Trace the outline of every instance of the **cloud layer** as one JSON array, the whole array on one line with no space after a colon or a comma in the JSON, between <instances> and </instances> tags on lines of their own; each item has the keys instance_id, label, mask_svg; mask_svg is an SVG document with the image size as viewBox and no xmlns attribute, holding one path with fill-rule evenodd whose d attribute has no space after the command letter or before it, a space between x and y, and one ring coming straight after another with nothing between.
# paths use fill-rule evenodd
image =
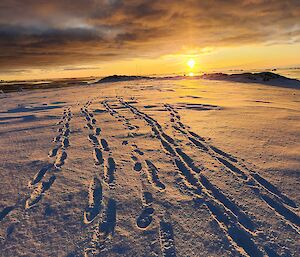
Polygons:
<instances>
[{"instance_id":1,"label":"cloud layer","mask_svg":"<svg viewBox=\"0 0 300 257\"><path fill-rule=\"evenodd\" d=\"M259 0L230 0L226 1L220 0L205 1L191 0L172 1L160 0L128 0L124 1L114 0L54 0L50 1L42 0L1 0L0 5L0 69L42 67L54 65L64 65L83 64L136 57L143 57L150 58L180 50L184 46L206 47L233 46L255 43L263 44L294 43L300 41L300 0L271 0L267 1Z\"/></svg>"}]
</instances>

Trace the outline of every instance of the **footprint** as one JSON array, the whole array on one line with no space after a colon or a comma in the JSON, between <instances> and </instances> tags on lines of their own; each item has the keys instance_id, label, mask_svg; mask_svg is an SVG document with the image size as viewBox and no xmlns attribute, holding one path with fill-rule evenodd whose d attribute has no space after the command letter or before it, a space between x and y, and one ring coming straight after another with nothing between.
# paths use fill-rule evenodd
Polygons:
<instances>
[{"instance_id":1,"label":"footprint","mask_svg":"<svg viewBox=\"0 0 300 257\"><path fill-rule=\"evenodd\" d=\"M47 171L49 171L53 166L53 164L48 164L46 165L40 169L40 170L34 177L30 183L29 181L29 186L32 186L36 184L41 181L42 177L43 178Z\"/></svg>"},{"instance_id":2,"label":"footprint","mask_svg":"<svg viewBox=\"0 0 300 257\"><path fill-rule=\"evenodd\" d=\"M143 206L149 206L151 205L153 201L153 197L151 193L146 191L147 192L143 192L142 197L142 202Z\"/></svg>"},{"instance_id":3,"label":"footprint","mask_svg":"<svg viewBox=\"0 0 300 257\"><path fill-rule=\"evenodd\" d=\"M67 148L69 145L69 139L68 138L64 138L62 142L62 148Z\"/></svg>"},{"instance_id":4,"label":"footprint","mask_svg":"<svg viewBox=\"0 0 300 257\"><path fill-rule=\"evenodd\" d=\"M101 130L98 126L95 130L95 134L98 135L100 135L101 131Z\"/></svg>"},{"instance_id":5,"label":"footprint","mask_svg":"<svg viewBox=\"0 0 300 257\"><path fill-rule=\"evenodd\" d=\"M0 221L2 221L5 217L6 216L13 210L14 210L15 206L7 206L9 207L5 207L0 213Z\"/></svg>"},{"instance_id":6,"label":"footprint","mask_svg":"<svg viewBox=\"0 0 300 257\"><path fill-rule=\"evenodd\" d=\"M70 133L70 130L68 129L67 128L63 134L63 137L68 137Z\"/></svg>"},{"instance_id":7,"label":"footprint","mask_svg":"<svg viewBox=\"0 0 300 257\"><path fill-rule=\"evenodd\" d=\"M99 141L98 141L97 137L91 134L89 134L88 138L92 143L94 146L98 146L99 145Z\"/></svg>"},{"instance_id":8,"label":"footprint","mask_svg":"<svg viewBox=\"0 0 300 257\"><path fill-rule=\"evenodd\" d=\"M100 180L95 177L91 180L89 187L89 203L88 207L84 213L84 223L87 224L91 223L97 216L100 212L102 205L102 186Z\"/></svg>"},{"instance_id":9,"label":"footprint","mask_svg":"<svg viewBox=\"0 0 300 257\"><path fill-rule=\"evenodd\" d=\"M49 157L53 157L57 155L58 149L59 151L60 146L56 147L49 151L48 155Z\"/></svg>"},{"instance_id":10,"label":"footprint","mask_svg":"<svg viewBox=\"0 0 300 257\"><path fill-rule=\"evenodd\" d=\"M104 163L104 161L102 153L100 149L98 148L94 148L93 156L95 161L95 165L100 165Z\"/></svg>"},{"instance_id":11,"label":"footprint","mask_svg":"<svg viewBox=\"0 0 300 257\"><path fill-rule=\"evenodd\" d=\"M144 155L144 153L140 150L138 148L136 149L132 150L140 155Z\"/></svg>"},{"instance_id":12,"label":"footprint","mask_svg":"<svg viewBox=\"0 0 300 257\"><path fill-rule=\"evenodd\" d=\"M108 199L107 207L106 208L104 213L103 220L99 225L99 228L100 240L105 240L109 236L113 236L116 224L116 201L113 199Z\"/></svg>"},{"instance_id":13,"label":"footprint","mask_svg":"<svg viewBox=\"0 0 300 257\"><path fill-rule=\"evenodd\" d=\"M61 135L56 136L53 140L53 142L59 142L61 139Z\"/></svg>"},{"instance_id":14,"label":"footprint","mask_svg":"<svg viewBox=\"0 0 300 257\"><path fill-rule=\"evenodd\" d=\"M160 190L165 190L166 186L161 182L158 176L158 170L156 166L149 160L145 160L146 163L148 167L148 179L152 185L153 185L159 189Z\"/></svg>"},{"instance_id":15,"label":"footprint","mask_svg":"<svg viewBox=\"0 0 300 257\"><path fill-rule=\"evenodd\" d=\"M88 129L93 130L93 126L89 123L86 124L87 128L90 128Z\"/></svg>"},{"instance_id":16,"label":"footprint","mask_svg":"<svg viewBox=\"0 0 300 257\"><path fill-rule=\"evenodd\" d=\"M9 239L11 235L15 230L16 226L16 223L13 223L9 225L6 230L6 238Z\"/></svg>"},{"instance_id":17,"label":"footprint","mask_svg":"<svg viewBox=\"0 0 300 257\"><path fill-rule=\"evenodd\" d=\"M146 229L151 223L153 219L152 214L154 213L154 209L151 207L145 207L147 208L143 209L140 215L137 219L137 226L141 229Z\"/></svg>"},{"instance_id":18,"label":"footprint","mask_svg":"<svg viewBox=\"0 0 300 257\"><path fill-rule=\"evenodd\" d=\"M104 151L109 151L109 147L107 141L105 139L101 139L101 144Z\"/></svg>"},{"instance_id":19,"label":"footprint","mask_svg":"<svg viewBox=\"0 0 300 257\"><path fill-rule=\"evenodd\" d=\"M52 175L49 179L49 181L45 182L41 182L30 195L30 196L26 201L25 205L25 209L29 209L31 208L38 203L41 199L45 191L47 191L51 186L54 182L56 178L55 175Z\"/></svg>"},{"instance_id":20,"label":"footprint","mask_svg":"<svg viewBox=\"0 0 300 257\"><path fill-rule=\"evenodd\" d=\"M143 192L142 195L142 201L143 209L141 213L137 219L137 226L141 229L146 229L151 223L153 219L152 214L153 216L154 210L151 206L153 201L153 199L152 194L149 192Z\"/></svg>"},{"instance_id":21,"label":"footprint","mask_svg":"<svg viewBox=\"0 0 300 257\"><path fill-rule=\"evenodd\" d=\"M216 157L217 160L230 170L230 171L238 176L244 180L247 180L248 178L248 177L242 170L238 168L228 161L223 158L219 157Z\"/></svg>"},{"instance_id":22,"label":"footprint","mask_svg":"<svg viewBox=\"0 0 300 257\"><path fill-rule=\"evenodd\" d=\"M142 170L142 164L139 162L135 162L134 166L134 170L138 172Z\"/></svg>"},{"instance_id":23,"label":"footprint","mask_svg":"<svg viewBox=\"0 0 300 257\"><path fill-rule=\"evenodd\" d=\"M64 151L60 151L59 154L58 154L56 159L54 165L56 168L59 168L64 165L64 163L67 157L67 153Z\"/></svg>"},{"instance_id":24,"label":"footprint","mask_svg":"<svg viewBox=\"0 0 300 257\"><path fill-rule=\"evenodd\" d=\"M160 221L159 232L159 236L162 254L165 257L176 257L176 252L174 238L172 226L170 223L162 221Z\"/></svg>"},{"instance_id":25,"label":"footprint","mask_svg":"<svg viewBox=\"0 0 300 257\"><path fill-rule=\"evenodd\" d=\"M107 161L107 166L106 164L104 172L105 178L105 182L110 185L111 183L112 185L115 179L114 174L116 167L114 159L111 157L109 157Z\"/></svg>"}]
</instances>

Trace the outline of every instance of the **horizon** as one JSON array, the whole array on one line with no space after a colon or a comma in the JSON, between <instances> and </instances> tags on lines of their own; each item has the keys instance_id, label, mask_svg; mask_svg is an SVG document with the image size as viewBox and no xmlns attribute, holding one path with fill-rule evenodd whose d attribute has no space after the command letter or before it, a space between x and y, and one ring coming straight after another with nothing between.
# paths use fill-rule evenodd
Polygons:
<instances>
[{"instance_id":1,"label":"horizon","mask_svg":"<svg viewBox=\"0 0 300 257\"><path fill-rule=\"evenodd\" d=\"M0 191L0 256L63 256L67 257L132 256L178 257L193 256L251 257L300 256L300 22L300 0L215 0L211 1L191 0L174 1L152 0L1 0L0 5Z\"/></svg>"},{"instance_id":2,"label":"horizon","mask_svg":"<svg viewBox=\"0 0 300 257\"><path fill-rule=\"evenodd\" d=\"M279 71L296 71L300 70L300 65L294 65L296 66L273 68L269 68L271 67L266 68L254 69L256 68L250 69L241 69L237 68L233 69L227 69L213 70L205 72L203 71L193 72L191 76L189 72L168 73L164 73L142 74L119 73L113 74L113 73L105 75L96 75L71 77L67 76L63 77L43 77L39 78L39 77L28 79L11 79L7 80L0 78L0 83L24 82L28 82L33 81L31 82L45 81L49 80L50 81L70 80L75 79L73 80L88 79L95 79L95 78L99 79L112 76L130 76L161 77L176 76L197 77L206 74L220 73L229 74L255 73L266 72L270 72L285 76L286 74ZM295 76L288 76L288 78L296 79L300 80L300 74Z\"/></svg>"},{"instance_id":3,"label":"horizon","mask_svg":"<svg viewBox=\"0 0 300 257\"><path fill-rule=\"evenodd\" d=\"M136 75L209 72L217 70L241 69L245 70L299 66L300 48L300 31L298 23L300 4L296 1L282 1L276 0L269 3L261 1L224 2L220 1L205 3L190 0L167 3L159 1L138 1L127 2L107 0L91 1L76 0L71 4L67 1L54 1L50 3L29 1L28 3L4 0L0 5L0 72L1 80L21 80L105 76L113 74L129 74ZM187 64L191 59L194 63L193 68Z\"/></svg>"}]
</instances>

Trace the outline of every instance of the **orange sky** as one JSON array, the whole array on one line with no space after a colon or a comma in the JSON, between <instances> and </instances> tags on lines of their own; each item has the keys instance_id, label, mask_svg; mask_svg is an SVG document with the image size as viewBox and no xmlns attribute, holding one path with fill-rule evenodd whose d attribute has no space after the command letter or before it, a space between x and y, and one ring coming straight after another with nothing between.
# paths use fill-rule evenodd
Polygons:
<instances>
[{"instance_id":1,"label":"orange sky","mask_svg":"<svg viewBox=\"0 0 300 257\"><path fill-rule=\"evenodd\" d=\"M182 53L176 53L167 55L163 55L157 58L148 59L146 58L129 58L122 60L118 60L95 63L92 66L88 64L78 65L70 65L63 67L52 67L45 69L34 68L18 73L6 74L2 79L39 79L73 77L104 76L115 74L129 74L136 75L159 74L183 73L187 74L191 72L195 74L205 72L224 71L238 69L242 69L246 70L257 69L275 68L299 66L300 43L291 46L286 44L269 46L252 45L240 47L231 47L204 49L205 50L198 49L191 51L183 49ZM192 58L195 62L195 66L191 69L187 63Z\"/></svg>"},{"instance_id":2,"label":"orange sky","mask_svg":"<svg viewBox=\"0 0 300 257\"><path fill-rule=\"evenodd\" d=\"M152 1L132 0L128 1L110 0L66 0L40 1L28 0L24 1L2 0L0 6L0 78L8 80L94 76L103 76L115 74L133 74L137 75L200 72L234 69L258 69L300 66L300 28L299 24L300 10L300 2L275 0L267 1L258 0L200 1L194 0L172 1ZM188 67L187 63L192 57L196 63L193 69Z\"/></svg>"}]
</instances>

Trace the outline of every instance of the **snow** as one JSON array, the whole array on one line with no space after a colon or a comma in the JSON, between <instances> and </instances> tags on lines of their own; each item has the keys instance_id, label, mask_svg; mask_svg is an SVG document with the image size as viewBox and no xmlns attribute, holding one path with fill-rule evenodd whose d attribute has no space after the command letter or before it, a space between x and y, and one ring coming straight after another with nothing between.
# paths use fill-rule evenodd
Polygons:
<instances>
[{"instance_id":1,"label":"snow","mask_svg":"<svg viewBox=\"0 0 300 257\"><path fill-rule=\"evenodd\" d=\"M298 89L275 87L261 84L206 80L161 80L108 83L9 93L0 95L0 249L2 256L217 256L277 256L298 256L300 247L299 189L300 145L300 93Z\"/></svg>"}]
</instances>

